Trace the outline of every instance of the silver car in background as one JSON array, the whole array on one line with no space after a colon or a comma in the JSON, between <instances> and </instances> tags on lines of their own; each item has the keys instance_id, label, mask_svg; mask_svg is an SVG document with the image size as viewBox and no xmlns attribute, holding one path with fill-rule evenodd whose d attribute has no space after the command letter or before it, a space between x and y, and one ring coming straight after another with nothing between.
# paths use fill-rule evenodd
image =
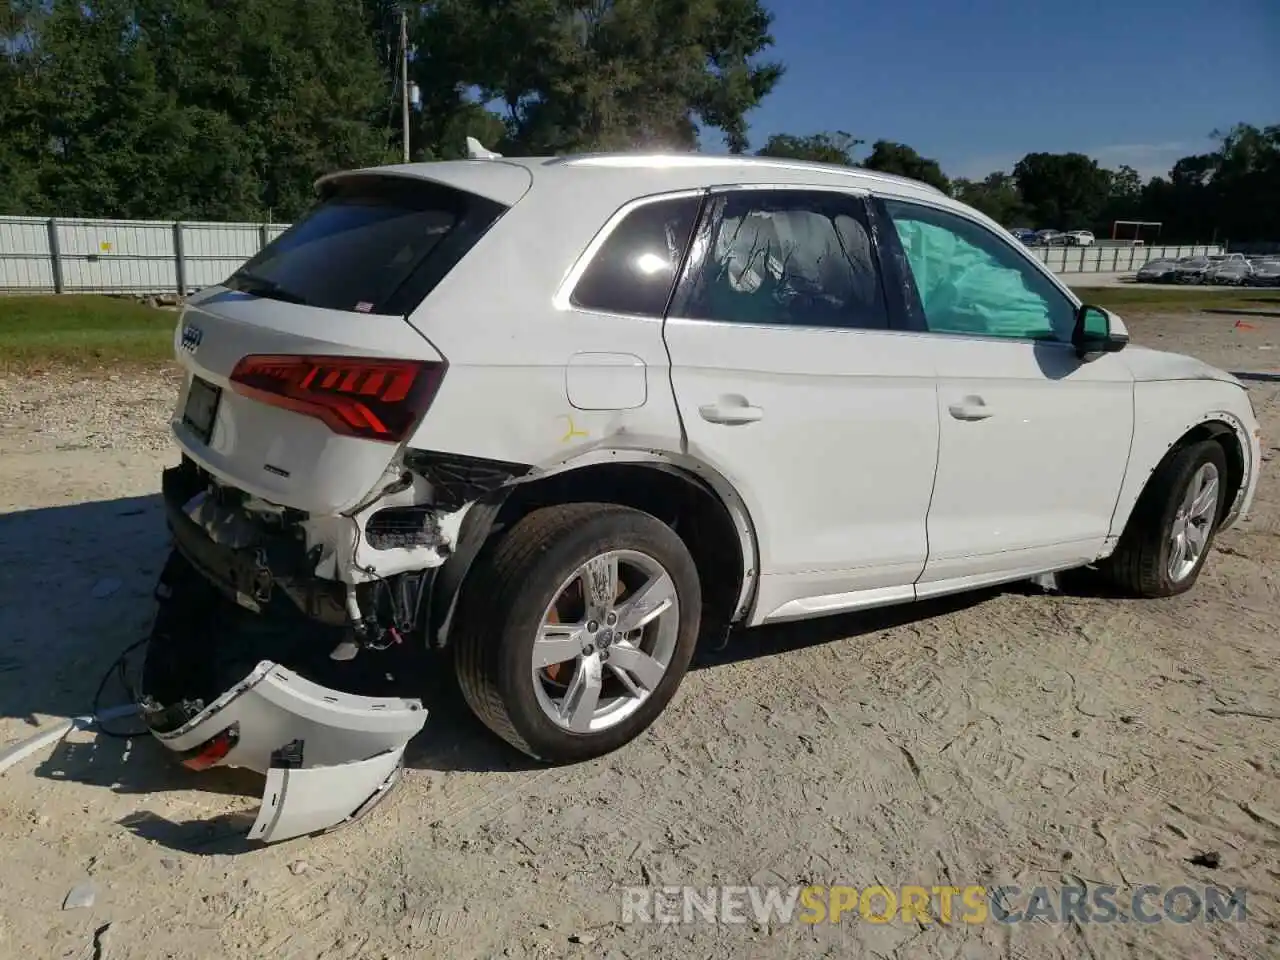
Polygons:
<instances>
[{"instance_id":1,"label":"silver car in background","mask_svg":"<svg viewBox=\"0 0 1280 960\"><path fill-rule=\"evenodd\" d=\"M1142 266L1137 272L1136 278L1138 282L1147 283L1169 283L1174 282L1176 273L1177 261L1171 258L1162 258L1149 261Z\"/></svg>"},{"instance_id":2,"label":"silver car in background","mask_svg":"<svg viewBox=\"0 0 1280 960\"><path fill-rule=\"evenodd\" d=\"M1179 258L1175 264L1173 281L1177 283L1197 284L1203 282L1205 274L1212 267L1212 261L1206 256L1200 255Z\"/></svg>"},{"instance_id":3,"label":"silver car in background","mask_svg":"<svg viewBox=\"0 0 1280 960\"><path fill-rule=\"evenodd\" d=\"M1231 258L1213 264L1205 274L1205 282L1217 285L1231 285L1238 286L1248 283L1253 274L1253 268L1249 262L1243 258L1237 259Z\"/></svg>"},{"instance_id":4,"label":"silver car in background","mask_svg":"<svg viewBox=\"0 0 1280 960\"><path fill-rule=\"evenodd\" d=\"M1250 286L1269 287L1280 287L1280 257L1267 257L1253 260L1250 264L1252 269L1248 282Z\"/></svg>"}]
</instances>

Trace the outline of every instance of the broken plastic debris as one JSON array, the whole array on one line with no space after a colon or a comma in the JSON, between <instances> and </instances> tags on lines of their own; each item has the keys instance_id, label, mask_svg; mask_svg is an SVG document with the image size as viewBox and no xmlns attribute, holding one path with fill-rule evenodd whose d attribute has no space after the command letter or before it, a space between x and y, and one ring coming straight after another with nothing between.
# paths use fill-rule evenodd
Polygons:
<instances>
[{"instance_id":1,"label":"broken plastic debris","mask_svg":"<svg viewBox=\"0 0 1280 960\"><path fill-rule=\"evenodd\" d=\"M219 763L256 770L267 775L260 811L247 837L271 843L334 829L361 817L383 799L400 779L406 743L423 728L427 714L419 700L365 697L322 686L270 661L262 661L244 678L176 730L152 733L169 748L181 754L200 747L234 726L238 732L234 743Z\"/></svg>"},{"instance_id":2,"label":"broken plastic debris","mask_svg":"<svg viewBox=\"0 0 1280 960\"><path fill-rule=\"evenodd\" d=\"M249 839L276 842L331 830L362 817L388 795L400 778L404 751L402 747L362 761L340 765L302 769L275 767L268 771L262 806L248 834Z\"/></svg>"},{"instance_id":3,"label":"broken plastic debris","mask_svg":"<svg viewBox=\"0 0 1280 960\"><path fill-rule=\"evenodd\" d=\"M0 774L42 749L60 740L73 729L82 730L90 729L99 722L112 720L134 715L138 712L138 707L132 703L108 709L96 715L75 717L64 720L47 729L0 750Z\"/></svg>"},{"instance_id":4,"label":"broken plastic debris","mask_svg":"<svg viewBox=\"0 0 1280 960\"><path fill-rule=\"evenodd\" d=\"M66 910L82 908L89 908L94 905L96 897L96 887L91 883L86 881L72 887L65 897L62 908Z\"/></svg>"},{"instance_id":5,"label":"broken plastic debris","mask_svg":"<svg viewBox=\"0 0 1280 960\"><path fill-rule=\"evenodd\" d=\"M359 646L351 640L344 640L335 646L330 654L330 658L335 661L347 661L354 660L359 652Z\"/></svg>"}]
</instances>

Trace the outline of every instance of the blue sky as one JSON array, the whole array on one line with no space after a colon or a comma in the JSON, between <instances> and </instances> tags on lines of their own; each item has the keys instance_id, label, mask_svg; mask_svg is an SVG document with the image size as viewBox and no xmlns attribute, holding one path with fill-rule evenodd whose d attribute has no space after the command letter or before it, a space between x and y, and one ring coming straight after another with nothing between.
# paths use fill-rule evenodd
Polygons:
<instances>
[{"instance_id":1,"label":"blue sky","mask_svg":"<svg viewBox=\"0 0 1280 960\"><path fill-rule=\"evenodd\" d=\"M1162 174L1181 156L1211 149L1210 132L1237 122L1280 123L1280 0L849 0L766 0L774 13L775 57L787 64L787 76L749 119L753 149L777 131L802 134L841 129L870 142L880 138L904 142L940 162L947 175L977 177L997 169L1007 170L1026 152L1080 150L1112 168L1126 162L1145 175ZM715 149L710 129L703 138L705 148Z\"/></svg>"}]
</instances>

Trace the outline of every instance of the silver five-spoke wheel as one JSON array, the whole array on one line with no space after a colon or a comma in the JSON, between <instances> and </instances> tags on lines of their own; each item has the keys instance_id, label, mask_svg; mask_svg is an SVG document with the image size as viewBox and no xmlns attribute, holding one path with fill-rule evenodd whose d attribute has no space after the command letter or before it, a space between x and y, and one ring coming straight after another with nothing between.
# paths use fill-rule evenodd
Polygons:
<instances>
[{"instance_id":1,"label":"silver five-spoke wheel","mask_svg":"<svg viewBox=\"0 0 1280 960\"><path fill-rule=\"evenodd\" d=\"M593 733L612 727L632 715L656 689L666 673L677 648L680 618L679 602L673 578L656 559L640 551L614 550L591 558L565 580L544 613L533 647L531 666L538 703L548 718L560 727L576 733Z\"/></svg>"},{"instance_id":2,"label":"silver five-spoke wheel","mask_svg":"<svg viewBox=\"0 0 1280 960\"><path fill-rule=\"evenodd\" d=\"M1216 464L1205 461L1192 476L1171 524L1168 575L1173 582L1182 581L1195 570L1207 545L1212 531L1218 505L1220 476Z\"/></svg>"},{"instance_id":3,"label":"silver five-spoke wheel","mask_svg":"<svg viewBox=\"0 0 1280 960\"><path fill-rule=\"evenodd\" d=\"M461 690L473 712L494 732L533 758L556 763L579 762L616 750L649 727L674 696L688 668L696 646L703 609L700 578L692 554L673 527L651 514L616 504L585 502L555 505L533 510L499 535L477 561L458 604L455 663Z\"/></svg>"}]
</instances>

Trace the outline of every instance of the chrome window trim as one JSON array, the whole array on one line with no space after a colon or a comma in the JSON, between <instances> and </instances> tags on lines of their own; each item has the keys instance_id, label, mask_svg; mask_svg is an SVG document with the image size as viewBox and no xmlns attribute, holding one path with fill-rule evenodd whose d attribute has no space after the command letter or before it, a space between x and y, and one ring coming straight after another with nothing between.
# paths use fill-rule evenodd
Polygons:
<instances>
[{"instance_id":1,"label":"chrome window trim","mask_svg":"<svg viewBox=\"0 0 1280 960\"><path fill-rule=\"evenodd\" d=\"M700 198L708 192L706 188L694 188L667 192L635 198L619 207L596 234L571 267L558 287L552 301L553 307L560 311L578 310L615 316L662 320L661 316L654 317L647 314L622 314L614 312L592 310L574 305L571 300L575 288L605 243L621 223L633 212L642 207L656 203L673 200Z\"/></svg>"}]
</instances>

